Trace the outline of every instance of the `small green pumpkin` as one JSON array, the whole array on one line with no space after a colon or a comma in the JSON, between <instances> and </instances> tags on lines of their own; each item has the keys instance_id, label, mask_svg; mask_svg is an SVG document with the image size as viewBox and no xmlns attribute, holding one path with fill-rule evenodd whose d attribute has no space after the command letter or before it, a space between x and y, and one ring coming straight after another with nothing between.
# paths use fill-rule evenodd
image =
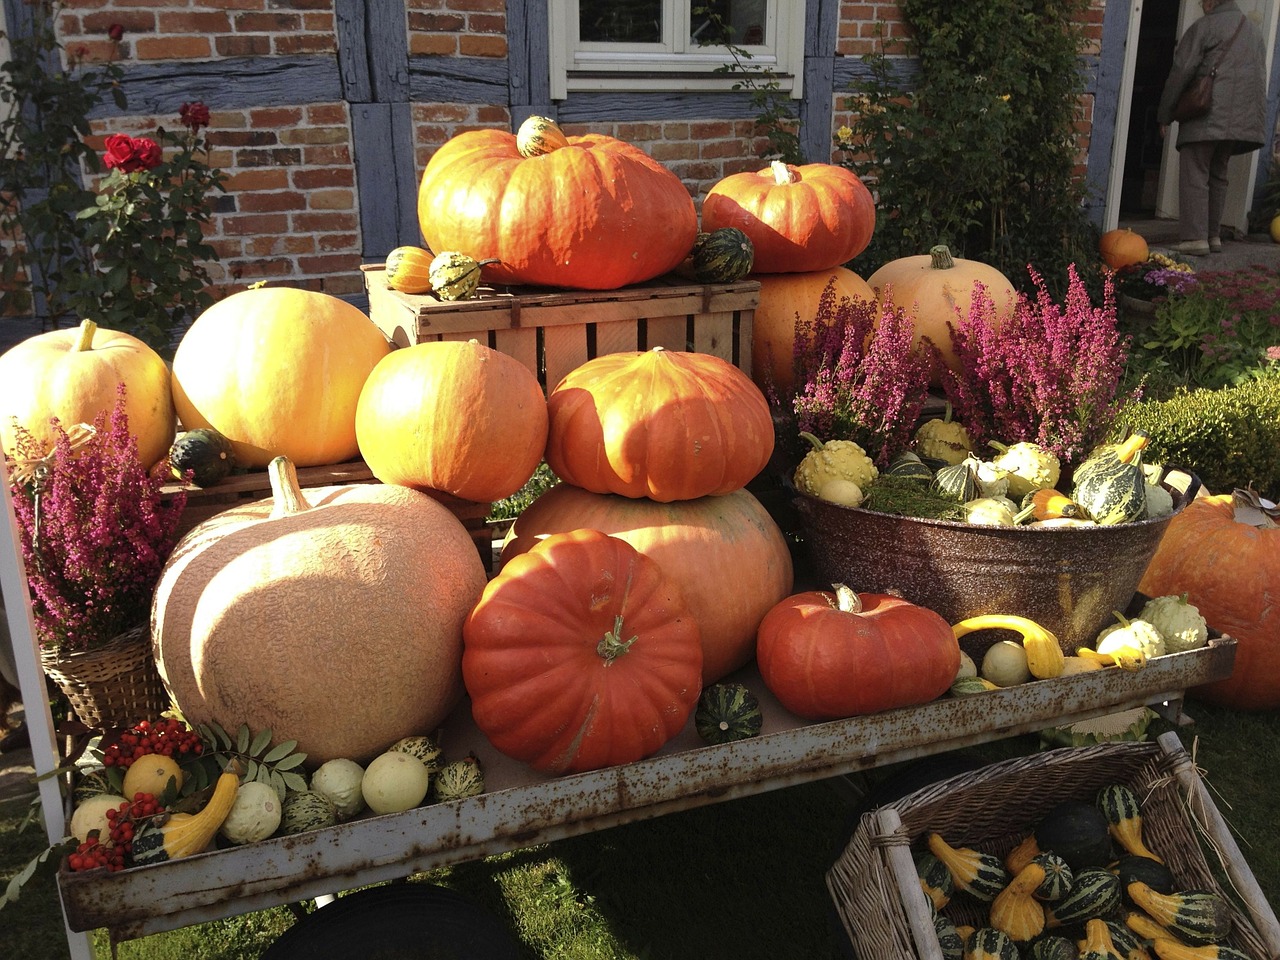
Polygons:
<instances>
[{"instance_id":1,"label":"small green pumpkin","mask_svg":"<svg viewBox=\"0 0 1280 960\"><path fill-rule=\"evenodd\" d=\"M1100 526L1131 522L1143 519L1146 514L1146 485L1141 463L1141 452L1148 442L1148 436L1137 431L1123 443L1092 456L1076 469L1071 499L1078 503Z\"/></svg>"},{"instance_id":2,"label":"small green pumpkin","mask_svg":"<svg viewBox=\"0 0 1280 960\"><path fill-rule=\"evenodd\" d=\"M1087 868L1076 872L1071 892L1046 910L1047 926L1051 928L1066 925L1086 922L1091 919L1104 918L1114 912L1121 904L1121 892L1119 878L1104 868Z\"/></svg>"},{"instance_id":3,"label":"small green pumpkin","mask_svg":"<svg viewBox=\"0 0 1280 960\"><path fill-rule=\"evenodd\" d=\"M229 439L215 429L209 428L198 428L186 431L175 439L169 450L168 459L173 477L177 479L186 479L187 471L191 472L191 482L200 487L208 487L226 478L233 471L235 464L234 450Z\"/></svg>"},{"instance_id":4,"label":"small green pumpkin","mask_svg":"<svg viewBox=\"0 0 1280 960\"><path fill-rule=\"evenodd\" d=\"M697 235L692 251L692 265L695 278L703 283L731 283L745 278L751 271L754 260L754 246L746 233L736 227L722 227L708 233L704 232Z\"/></svg>"},{"instance_id":5,"label":"small green pumpkin","mask_svg":"<svg viewBox=\"0 0 1280 960\"><path fill-rule=\"evenodd\" d=\"M763 717L757 697L743 683L721 682L708 686L700 696L694 715L695 728L699 736L705 743L715 745L757 736L762 729Z\"/></svg>"},{"instance_id":6,"label":"small green pumpkin","mask_svg":"<svg viewBox=\"0 0 1280 960\"><path fill-rule=\"evenodd\" d=\"M1069 893L1074 879L1073 871L1065 859L1051 851L1037 854L1031 861L1040 866L1044 873L1042 880L1033 892L1035 897L1039 900L1050 903L1059 901Z\"/></svg>"},{"instance_id":7,"label":"small green pumpkin","mask_svg":"<svg viewBox=\"0 0 1280 960\"><path fill-rule=\"evenodd\" d=\"M896 476L928 483L933 480L934 472L918 455L910 451L903 451L892 458L889 464L883 472L884 476Z\"/></svg>"},{"instance_id":8,"label":"small green pumpkin","mask_svg":"<svg viewBox=\"0 0 1280 960\"><path fill-rule=\"evenodd\" d=\"M931 484L931 489L938 494L961 503L969 502L977 497L977 475L972 462L966 459L960 463L946 466L936 472Z\"/></svg>"},{"instance_id":9,"label":"small green pumpkin","mask_svg":"<svg viewBox=\"0 0 1280 960\"><path fill-rule=\"evenodd\" d=\"M916 855L914 863L923 891L932 904L935 910L942 910L953 896L955 888L953 879L947 867L932 853L925 851Z\"/></svg>"},{"instance_id":10,"label":"small green pumpkin","mask_svg":"<svg viewBox=\"0 0 1280 960\"><path fill-rule=\"evenodd\" d=\"M447 251L439 254L432 260L429 272L431 287L434 293L443 300L455 301L475 298L481 280L482 270L485 265L497 262L496 259L479 260L457 251Z\"/></svg>"}]
</instances>

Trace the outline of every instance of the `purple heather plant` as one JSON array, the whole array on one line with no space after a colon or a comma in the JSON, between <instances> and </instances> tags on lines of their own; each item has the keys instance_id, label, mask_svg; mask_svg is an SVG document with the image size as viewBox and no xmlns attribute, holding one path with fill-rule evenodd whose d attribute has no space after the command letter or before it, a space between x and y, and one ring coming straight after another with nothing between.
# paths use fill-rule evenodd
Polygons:
<instances>
[{"instance_id":1,"label":"purple heather plant","mask_svg":"<svg viewBox=\"0 0 1280 960\"><path fill-rule=\"evenodd\" d=\"M129 432L122 384L112 413L100 412L93 425L94 433L78 446L54 417L55 441L51 452L21 426L16 429L17 453L14 466L35 463L32 479L12 485L15 512L33 603L33 614L42 648L69 653L104 645L123 632L146 622L154 588L176 540L177 525L186 503L181 491L166 503L160 496L164 480L151 476L138 458L136 438Z\"/></svg>"},{"instance_id":2,"label":"purple heather plant","mask_svg":"<svg viewBox=\"0 0 1280 960\"><path fill-rule=\"evenodd\" d=\"M957 418L979 445L993 439L1008 443L1031 441L1050 449L1067 465L1076 465L1096 445L1106 440L1123 400L1120 387L1128 354L1128 340L1117 328L1114 285L1110 275L1104 279L1103 304L1095 307L1073 264L1068 271L1068 288L1064 303L1055 303L1039 273L1027 266L1037 292L1034 297L1020 293L1013 316L999 326L994 303L986 289L976 290L970 311L953 330L953 342L960 369L943 371L942 386Z\"/></svg>"},{"instance_id":3,"label":"purple heather plant","mask_svg":"<svg viewBox=\"0 0 1280 960\"><path fill-rule=\"evenodd\" d=\"M795 394L792 407L797 429L825 439L855 440L878 465L885 466L893 454L907 447L927 398L934 360L929 351L914 343L914 323L901 308L860 298L836 297L834 282L825 288L813 319L797 319L795 338Z\"/></svg>"}]
</instances>

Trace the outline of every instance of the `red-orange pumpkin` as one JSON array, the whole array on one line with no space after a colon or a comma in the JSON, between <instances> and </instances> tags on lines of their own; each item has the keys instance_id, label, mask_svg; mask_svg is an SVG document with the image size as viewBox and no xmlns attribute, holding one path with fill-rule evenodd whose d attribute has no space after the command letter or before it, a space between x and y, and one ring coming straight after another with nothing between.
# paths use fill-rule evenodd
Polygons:
<instances>
[{"instance_id":1,"label":"red-orange pumpkin","mask_svg":"<svg viewBox=\"0 0 1280 960\"><path fill-rule=\"evenodd\" d=\"M1128 228L1118 228L1106 232L1101 236L1099 250L1104 263L1114 270L1119 270L1127 266L1143 262L1149 258L1149 248L1145 238Z\"/></svg>"},{"instance_id":2,"label":"red-orange pumpkin","mask_svg":"<svg viewBox=\"0 0 1280 960\"><path fill-rule=\"evenodd\" d=\"M794 346L797 319L808 322L816 317L819 303L828 285L834 283L833 294L838 302L843 298L875 300L875 293L861 277L844 266L824 270L802 273L763 274L753 276L760 284L759 303L754 312L752 324L752 380L764 391L773 390L784 403L790 396L794 385Z\"/></svg>"},{"instance_id":3,"label":"red-orange pumpkin","mask_svg":"<svg viewBox=\"0 0 1280 960\"><path fill-rule=\"evenodd\" d=\"M712 187L702 203L702 229L708 232L725 227L736 227L746 233L754 247L753 273L811 272L838 266L856 257L869 245L875 226L875 206L870 193L854 173L838 165L819 163L795 166L776 161L764 170L731 174Z\"/></svg>"},{"instance_id":4,"label":"red-orange pumpkin","mask_svg":"<svg viewBox=\"0 0 1280 960\"><path fill-rule=\"evenodd\" d=\"M466 500L485 502L504 498L516 492L532 475L542 458L547 432L547 405L537 378L520 361L473 340L469 341L429 341L393 351L378 362L363 386L355 412L356 435L362 457L379 480L420 489L438 490Z\"/></svg>"},{"instance_id":5,"label":"red-orange pumpkin","mask_svg":"<svg viewBox=\"0 0 1280 960\"><path fill-rule=\"evenodd\" d=\"M685 605L678 584L655 562L624 541L594 530L582 529L549 536L527 553L512 559L488 585L464 625L463 675L476 725L502 753L553 774L578 772L637 761L654 753L682 729L699 698L702 660L698 626Z\"/></svg>"},{"instance_id":6,"label":"red-orange pumpkin","mask_svg":"<svg viewBox=\"0 0 1280 960\"><path fill-rule=\"evenodd\" d=\"M745 489L721 496L667 503L592 493L562 483L538 497L515 521L502 550L502 563L530 549L538 540L550 534L588 527L622 538L657 562L679 585L702 633L704 686L747 664L754 653L757 627L767 611L793 589L793 566L787 542L774 520L755 497Z\"/></svg>"},{"instance_id":7,"label":"red-orange pumpkin","mask_svg":"<svg viewBox=\"0 0 1280 960\"><path fill-rule=\"evenodd\" d=\"M948 690L960 666L960 647L948 623L938 613L896 597L877 594L859 594L840 584L832 592L814 591L790 595L770 610L759 628L757 658L763 681L786 709L806 719L838 719L928 702Z\"/></svg>"},{"instance_id":8,"label":"red-orange pumpkin","mask_svg":"<svg viewBox=\"0 0 1280 960\"><path fill-rule=\"evenodd\" d=\"M1211 627L1237 640L1234 670L1229 678L1192 689L1191 696L1243 710L1274 710L1280 707L1280 604L1276 600L1276 585L1280 583L1280 527L1260 528L1236 520L1233 494L1197 498L1172 519L1137 589L1152 597L1186 593L1188 601L1197 607Z\"/></svg>"},{"instance_id":9,"label":"red-orange pumpkin","mask_svg":"<svg viewBox=\"0 0 1280 960\"><path fill-rule=\"evenodd\" d=\"M648 351L604 354L569 372L547 397L549 425L545 456L547 464L560 479L592 492L673 501L723 494L742 488L767 464L774 446L773 422L766 399L748 376L732 364L713 355L656 349Z\"/></svg>"},{"instance_id":10,"label":"red-orange pumpkin","mask_svg":"<svg viewBox=\"0 0 1280 960\"><path fill-rule=\"evenodd\" d=\"M459 251L479 260L498 259L483 271L490 282L606 290L647 280L674 269L691 250L697 233L697 213L687 188L675 174L631 144L599 134L567 137L564 147L545 141L546 152L526 157L518 149L516 135L500 130L465 131L446 142L428 161L419 187L418 214L423 237L431 250Z\"/></svg>"}]
</instances>

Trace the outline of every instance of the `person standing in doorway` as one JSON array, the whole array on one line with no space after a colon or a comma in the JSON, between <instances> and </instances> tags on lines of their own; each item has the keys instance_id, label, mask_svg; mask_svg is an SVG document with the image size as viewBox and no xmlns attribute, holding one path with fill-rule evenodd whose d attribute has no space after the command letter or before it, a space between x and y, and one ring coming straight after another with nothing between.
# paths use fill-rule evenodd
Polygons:
<instances>
[{"instance_id":1,"label":"person standing in doorway","mask_svg":"<svg viewBox=\"0 0 1280 960\"><path fill-rule=\"evenodd\" d=\"M1212 105L1205 115L1178 123L1176 147L1179 152L1179 243L1173 248L1180 253L1199 257L1222 250L1221 224L1228 188L1228 166L1232 156L1251 152L1264 145L1266 100L1265 47L1259 29L1243 14L1235 0L1200 0L1205 15L1190 26L1179 41L1157 111L1157 120L1162 138L1166 135L1181 94L1197 78L1215 70Z\"/></svg>"}]
</instances>

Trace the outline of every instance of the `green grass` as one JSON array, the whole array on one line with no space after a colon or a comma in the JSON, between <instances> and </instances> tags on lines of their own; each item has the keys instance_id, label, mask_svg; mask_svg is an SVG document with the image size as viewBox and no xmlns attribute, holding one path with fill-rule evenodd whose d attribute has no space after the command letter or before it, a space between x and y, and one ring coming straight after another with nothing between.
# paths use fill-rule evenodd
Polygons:
<instances>
[{"instance_id":1,"label":"green grass","mask_svg":"<svg viewBox=\"0 0 1280 960\"><path fill-rule=\"evenodd\" d=\"M858 794L893 773L891 766L854 778L817 782L640 822L494 857L414 878L440 883L463 892L502 919L525 946L528 960L673 960L695 956L756 958L836 956L836 942L823 875L846 839ZM1275 714L1243 714L1191 702L1188 708L1196 726L1179 729L1182 740L1194 753L1220 809L1235 829L1244 855L1270 903L1280 902L1280 795L1268 778L1280 765L1280 721ZM119 944L120 960L255 960L295 917L283 907ZM59 960L66 955L54 884L46 877L26 891L17 907L0 911L0 957ZM5 882L44 846L40 831L14 832L26 805L11 803L0 808L0 882ZM1022 736L982 748L983 758L992 761L1035 750L1035 738ZM110 957L108 939L101 931L94 935L99 958ZM1152 736L1170 728L1157 720Z\"/></svg>"}]
</instances>

